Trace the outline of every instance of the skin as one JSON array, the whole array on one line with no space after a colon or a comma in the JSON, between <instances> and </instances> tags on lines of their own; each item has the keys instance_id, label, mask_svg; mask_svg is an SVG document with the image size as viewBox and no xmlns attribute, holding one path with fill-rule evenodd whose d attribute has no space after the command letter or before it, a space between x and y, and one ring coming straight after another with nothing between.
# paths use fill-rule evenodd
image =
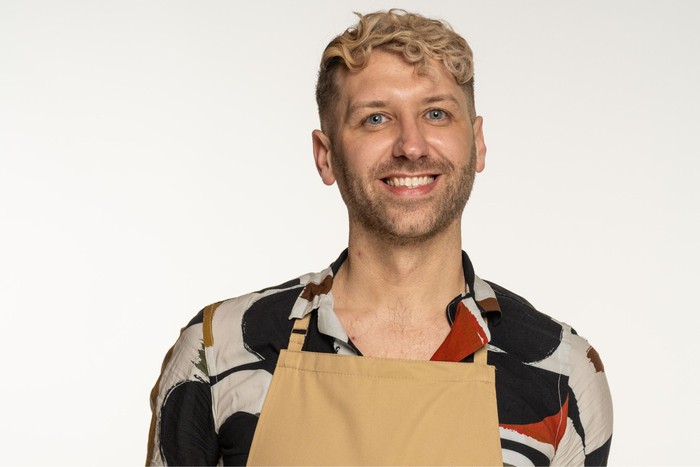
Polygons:
<instances>
[{"instance_id":1,"label":"skin","mask_svg":"<svg viewBox=\"0 0 700 467\"><path fill-rule=\"evenodd\" d=\"M333 292L336 313L351 339L364 355L408 359L429 359L448 333L449 325L445 317L445 305L465 289L461 260L461 215L470 193L475 174L484 170L486 148L484 142L481 116L471 119L465 93L440 62L430 61L432 73L418 76L414 66L393 53L374 51L365 69L355 72L344 71L337 77L341 94L336 111L337 123L333 141L319 129L313 132L314 158L321 178L328 186L337 182L349 214L349 256L334 279ZM430 182L417 187L391 186L389 181L412 176L429 177Z\"/></svg>"}]
</instances>

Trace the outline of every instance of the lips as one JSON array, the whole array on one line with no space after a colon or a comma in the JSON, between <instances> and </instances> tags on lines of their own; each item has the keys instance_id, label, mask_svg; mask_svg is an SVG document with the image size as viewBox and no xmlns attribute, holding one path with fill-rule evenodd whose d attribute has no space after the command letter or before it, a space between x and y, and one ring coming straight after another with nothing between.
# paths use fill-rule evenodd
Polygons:
<instances>
[{"instance_id":1,"label":"lips","mask_svg":"<svg viewBox=\"0 0 700 467\"><path fill-rule=\"evenodd\" d=\"M430 184L434 182L437 176L430 175L424 176L396 177L388 177L381 180L386 184L393 187L405 187L411 189L417 188L423 186Z\"/></svg>"}]
</instances>

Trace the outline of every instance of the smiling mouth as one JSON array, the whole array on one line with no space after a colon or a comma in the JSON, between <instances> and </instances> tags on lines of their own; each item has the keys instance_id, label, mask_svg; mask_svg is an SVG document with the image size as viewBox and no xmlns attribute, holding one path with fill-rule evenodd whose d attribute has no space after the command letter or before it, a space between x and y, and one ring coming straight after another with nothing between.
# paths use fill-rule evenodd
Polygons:
<instances>
[{"instance_id":1,"label":"smiling mouth","mask_svg":"<svg viewBox=\"0 0 700 467\"><path fill-rule=\"evenodd\" d=\"M406 187L411 189L430 184L434 182L437 176L421 176L419 177L392 177L381 180L386 184L390 186L395 186Z\"/></svg>"}]
</instances>

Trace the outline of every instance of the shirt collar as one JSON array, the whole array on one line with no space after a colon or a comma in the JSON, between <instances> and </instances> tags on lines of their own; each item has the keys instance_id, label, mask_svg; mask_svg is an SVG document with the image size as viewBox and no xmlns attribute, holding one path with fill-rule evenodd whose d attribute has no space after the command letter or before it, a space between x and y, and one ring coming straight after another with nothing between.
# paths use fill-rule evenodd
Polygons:
<instances>
[{"instance_id":1,"label":"shirt collar","mask_svg":"<svg viewBox=\"0 0 700 467\"><path fill-rule=\"evenodd\" d=\"M462 251L462 265L465 277L466 286L466 290L464 294L454 299L447 307L448 320L452 323L454 321L457 305L460 301L469 306L473 301L480 313L496 324L500 320L501 310L494 291L488 283L475 275L473 266L466 252Z\"/></svg>"},{"instance_id":2,"label":"shirt collar","mask_svg":"<svg viewBox=\"0 0 700 467\"><path fill-rule=\"evenodd\" d=\"M312 311L318 309L318 327L320 332L347 342L347 336L333 309L334 301L331 293L333 278L349 254L346 248L335 261L328 267L320 272L307 274L299 278L300 282L304 287L292 308L289 319L295 319L302 318ZM486 334L489 341L490 335L486 321L487 316L492 323L497 323L500 319L501 311L494 292L490 285L475 275L472 264L466 252L462 251L462 264L466 285L466 292L452 300L446 308L447 318L451 325L454 321L459 302L470 310Z\"/></svg>"}]
</instances>

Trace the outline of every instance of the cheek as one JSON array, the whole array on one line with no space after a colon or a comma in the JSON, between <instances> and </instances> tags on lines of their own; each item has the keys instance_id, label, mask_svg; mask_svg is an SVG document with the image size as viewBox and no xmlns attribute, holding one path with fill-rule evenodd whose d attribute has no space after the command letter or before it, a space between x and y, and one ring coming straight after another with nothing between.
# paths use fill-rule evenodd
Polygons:
<instances>
[{"instance_id":1,"label":"cheek","mask_svg":"<svg viewBox=\"0 0 700 467\"><path fill-rule=\"evenodd\" d=\"M343 141L343 155L348 166L354 170L365 170L369 169L388 156L391 157L391 143L387 141L387 138L378 137L378 135L371 134L355 137L349 137Z\"/></svg>"},{"instance_id":2,"label":"cheek","mask_svg":"<svg viewBox=\"0 0 700 467\"><path fill-rule=\"evenodd\" d=\"M435 155L457 162L461 160L469 160L473 145L473 140L469 134L439 134L429 140L429 144L435 151Z\"/></svg>"}]
</instances>

